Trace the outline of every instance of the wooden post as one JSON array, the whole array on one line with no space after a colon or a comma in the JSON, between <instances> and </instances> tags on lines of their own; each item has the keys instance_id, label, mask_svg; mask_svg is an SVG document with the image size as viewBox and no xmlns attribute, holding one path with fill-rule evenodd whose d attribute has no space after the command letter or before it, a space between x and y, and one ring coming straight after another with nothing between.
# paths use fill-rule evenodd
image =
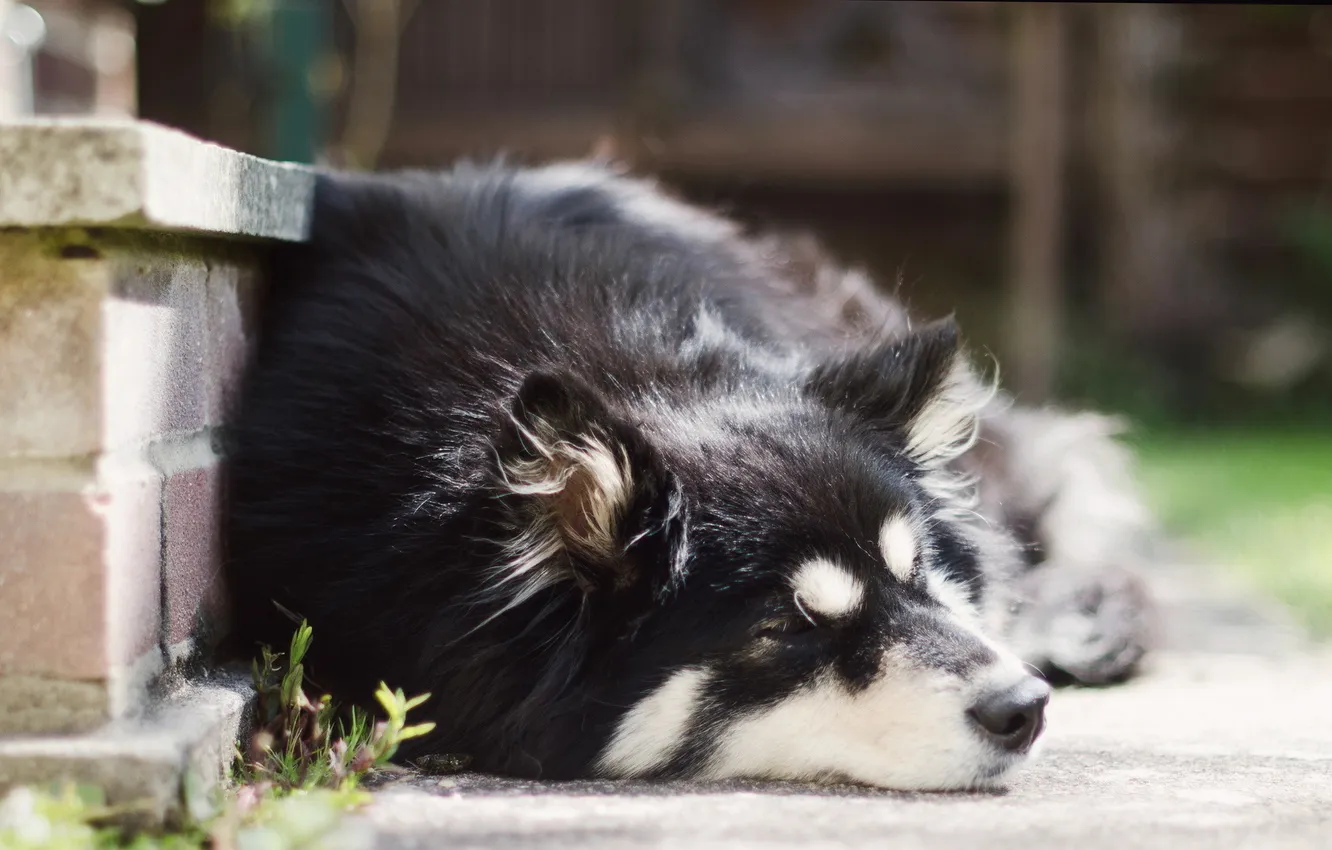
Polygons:
<instances>
[{"instance_id":1,"label":"wooden post","mask_svg":"<svg viewBox=\"0 0 1332 850\"><path fill-rule=\"evenodd\" d=\"M1170 133L1157 95L1160 76L1172 57L1173 43L1171 21L1157 4L1114 4L1097 5L1094 11L1097 36L1091 149L1097 177L1100 206L1101 268L1099 304L1107 328L1127 339L1146 339L1168 322L1172 291L1179 281L1175 250L1186 238L1161 180L1161 161Z\"/></svg>"},{"instance_id":2,"label":"wooden post","mask_svg":"<svg viewBox=\"0 0 1332 850\"><path fill-rule=\"evenodd\" d=\"M1024 3L1017 6L1013 37L1012 106L1010 113L1010 159L1013 206L1011 229L1012 275L1007 347L1009 386L1027 403L1045 401L1053 391L1057 372L1062 307L1061 266L1065 133L1065 47L1064 12L1060 4Z\"/></svg>"},{"instance_id":3,"label":"wooden post","mask_svg":"<svg viewBox=\"0 0 1332 850\"><path fill-rule=\"evenodd\" d=\"M347 5L353 24L355 44L351 83L346 99L347 117L339 152L347 166L370 170L374 169L389 138L395 112L401 59L400 54L402 35L418 3L401 0L357 0Z\"/></svg>"},{"instance_id":4,"label":"wooden post","mask_svg":"<svg viewBox=\"0 0 1332 850\"><path fill-rule=\"evenodd\" d=\"M684 34L686 6L682 0L649 0L637 5L635 38L643 44L637 66L624 91L625 103L615 131L613 156L617 161L632 165L648 164L660 150L660 134L669 130L681 101L686 95L686 84L681 55Z\"/></svg>"}]
</instances>

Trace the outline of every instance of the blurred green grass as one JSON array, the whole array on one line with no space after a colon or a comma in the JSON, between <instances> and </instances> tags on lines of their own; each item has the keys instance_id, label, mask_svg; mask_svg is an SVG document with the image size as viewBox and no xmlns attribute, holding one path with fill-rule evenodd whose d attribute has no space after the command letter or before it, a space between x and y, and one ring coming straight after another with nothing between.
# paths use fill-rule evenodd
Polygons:
<instances>
[{"instance_id":1,"label":"blurred green grass","mask_svg":"<svg viewBox=\"0 0 1332 850\"><path fill-rule=\"evenodd\" d=\"M1290 606L1315 635L1332 638L1332 434L1257 430L1204 432L1152 430L1132 438L1138 451L1142 480L1149 499L1168 530L1190 542L1198 552L1224 568L1232 568L1252 584Z\"/></svg>"}]
</instances>

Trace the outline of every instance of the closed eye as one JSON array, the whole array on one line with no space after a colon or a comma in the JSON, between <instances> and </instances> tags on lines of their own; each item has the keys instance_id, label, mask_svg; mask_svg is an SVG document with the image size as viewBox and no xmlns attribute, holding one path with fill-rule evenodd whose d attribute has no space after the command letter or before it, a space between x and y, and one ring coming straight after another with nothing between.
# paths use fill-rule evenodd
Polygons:
<instances>
[{"instance_id":1,"label":"closed eye","mask_svg":"<svg viewBox=\"0 0 1332 850\"><path fill-rule=\"evenodd\" d=\"M787 639L813 631L816 627L815 623L805 616L797 614L789 616L777 617L762 621L754 627L753 633L756 638L779 639Z\"/></svg>"}]
</instances>

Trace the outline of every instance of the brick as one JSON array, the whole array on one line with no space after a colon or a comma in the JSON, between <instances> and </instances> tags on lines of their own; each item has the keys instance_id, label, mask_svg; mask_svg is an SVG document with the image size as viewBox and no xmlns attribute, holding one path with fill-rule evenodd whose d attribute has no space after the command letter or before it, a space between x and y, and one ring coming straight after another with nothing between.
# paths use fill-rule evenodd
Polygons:
<instances>
[{"instance_id":1,"label":"brick","mask_svg":"<svg viewBox=\"0 0 1332 850\"><path fill-rule=\"evenodd\" d=\"M102 680L76 681L17 675L4 675L0 680L0 743L5 735L32 733L51 734L74 733L99 727L114 715L111 685Z\"/></svg>"},{"instance_id":2,"label":"brick","mask_svg":"<svg viewBox=\"0 0 1332 850\"><path fill-rule=\"evenodd\" d=\"M0 676L35 675L84 679L101 678L107 671L107 642L102 624L108 603L106 582L102 580L100 564L105 544L105 528L102 518L84 493L58 492L0 492L0 538L5 541L4 581L0 584L0 609L7 613L0 621Z\"/></svg>"},{"instance_id":3,"label":"brick","mask_svg":"<svg viewBox=\"0 0 1332 850\"><path fill-rule=\"evenodd\" d=\"M172 237L103 235L92 237L80 231L51 231L42 233L0 233L0 383L0 457L69 457L139 445L169 434L190 433L221 422L234 397L252 336L259 280L256 251L236 246L223 250Z\"/></svg>"},{"instance_id":4,"label":"brick","mask_svg":"<svg viewBox=\"0 0 1332 850\"><path fill-rule=\"evenodd\" d=\"M0 675L25 675L72 679L106 679L115 668L129 665L156 646L160 620L160 478L146 465L128 464L96 474L60 476L54 489L0 490L0 537L6 544L3 579L0 583L0 609L7 613L0 621Z\"/></svg>"},{"instance_id":5,"label":"brick","mask_svg":"<svg viewBox=\"0 0 1332 850\"><path fill-rule=\"evenodd\" d=\"M204 391L204 418L209 425L216 425L225 422L234 408L239 385L256 337L261 286L259 273L252 267L239 263L213 263L209 268L207 287L207 323L205 337Z\"/></svg>"},{"instance_id":6,"label":"brick","mask_svg":"<svg viewBox=\"0 0 1332 850\"><path fill-rule=\"evenodd\" d=\"M149 679L161 666L159 636L161 629L161 481L155 470L139 460L112 457L93 462L30 461L0 463L0 539L6 543L0 570L0 654L0 731L66 731L100 723L136 710ZM49 693L57 680L75 689L60 699L60 711L38 711L41 702L33 696Z\"/></svg>"},{"instance_id":7,"label":"brick","mask_svg":"<svg viewBox=\"0 0 1332 850\"><path fill-rule=\"evenodd\" d=\"M114 280L103 310L104 347L101 353L103 420L102 447L117 447L147 440L166 433L197 431L205 425L204 389L207 265L201 258L135 251L129 245L111 250Z\"/></svg>"},{"instance_id":8,"label":"brick","mask_svg":"<svg viewBox=\"0 0 1332 850\"><path fill-rule=\"evenodd\" d=\"M107 638L108 673L113 673L159 647L162 619L162 480L157 471L132 456L121 462L118 455L99 461L99 484L94 503L105 524L105 547L100 567L105 572L108 589L108 608L104 615Z\"/></svg>"},{"instance_id":9,"label":"brick","mask_svg":"<svg viewBox=\"0 0 1332 850\"><path fill-rule=\"evenodd\" d=\"M65 259L58 253L65 245L86 244L73 233L64 238L20 232L0 234L0 456L59 456L89 454L98 446L100 389L95 380L102 329L101 307L110 285L103 260L84 257Z\"/></svg>"},{"instance_id":10,"label":"brick","mask_svg":"<svg viewBox=\"0 0 1332 850\"><path fill-rule=\"evenodd\" d=\"M210 454L201 466L168 472L164 481L163 501L166 565L164 579L167 646L176 646L193 637L217 632L225 609L221 573L221 551L220 528L221 487L220 464Z\"/></svg>"}]
</instances>

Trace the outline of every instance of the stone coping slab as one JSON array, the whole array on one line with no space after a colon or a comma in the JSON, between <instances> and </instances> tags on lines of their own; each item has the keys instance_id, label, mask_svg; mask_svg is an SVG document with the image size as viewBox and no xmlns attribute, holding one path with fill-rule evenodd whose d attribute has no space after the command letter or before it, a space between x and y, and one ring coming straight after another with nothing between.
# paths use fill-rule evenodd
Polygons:
<instances>
[{"instance_id":1,"label":"stone coping slab","mask_svg":"<svg viewBox=\"0 0 1332 850\"><path fill-rule=\"evenodd\" d=\"M97 226L184 231L223 236L299 241L307 238L314 173L308 167L265 160L193 138L181 132L145 121L82 119L37 119L0 123L0 227L42 227Z\"/></svg>"}]
</instances>

